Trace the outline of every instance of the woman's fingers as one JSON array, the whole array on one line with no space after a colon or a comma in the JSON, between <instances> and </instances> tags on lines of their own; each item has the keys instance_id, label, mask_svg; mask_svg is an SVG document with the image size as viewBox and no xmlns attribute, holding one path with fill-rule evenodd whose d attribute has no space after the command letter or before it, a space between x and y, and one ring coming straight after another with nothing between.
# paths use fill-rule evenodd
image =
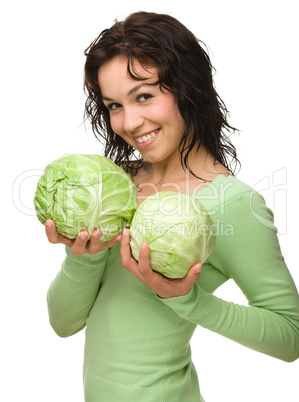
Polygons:
<instances>
[{"instance_id":1,"label":"woman's fingers","mask_svg":"<svg viewBox=\"0 0 299 402\"><path fill-rule=\"evenodd\" d=\"M191 289L199 277L202 265L198 263L191 267L191 268L184 278L176 279L170 279L152 270L150 263L149 256L150 252L148 243L142 243L139 253L138 263L131 255L129 230L125 228L121 241L121 246L120 250L121 254L121 263L126 268L142 282L156 293L160 298L167 298L181 296L185 295L190 292Z\"/></svg>"},{"instance_id":2,"label":"woman's fingers","mask_svg":"<svg viewBox=\"0 0 299 402\"><path fill-rule=\"evenodd\" d=\"M121 254L121 264L126 268L134 275L142 281L142 279L138 269L138 264L136 260L132 257L130 245L130 236L129 229L125 228L123 231L121 242L120 250Z\"/></svg>"},{"instance_id":3,"label":"woman's fingers","mask_svg":"<svg viewBox=\"0 0 299 402\"><path fill-rule=\"evenodd\" d=\"M56 230L55 223L51 220L47 220L45 223L45 229L47 237L50 243L55 244L63 244L67 246L71 249L73 255L79 257L84 253L95 254L100 251L113 246L119 242L121 238L121 235L116 236L115 238L111 240L101 244L100 242L101 238L101 234L98 230L94 230L90 237L87 231L80 232L76 239L70 239L62 235L58 234Z\"/></svg>"},{"instance_id":4,"label":"woman's fingers","mask_svg":"<svg viewBox=\"0 0 299 402\"><path fill-rule=\"evenodd\" d=\"M189 293L194 284L198 279L201 271L202 265L203 264L198 263L191 267L191 268L187 274L182 280L182 287L183 291Z\"/></svg>"},{"instance_id":5,"label":"woman's fingers","mask_svg":"<svg viewBox=\"0 0 299 402\"><path fill-rule=\"evenodd\" d=\"M101 234L99 230L94 230L91 235L89 240L86 246L87 252L90 254L95 254L98 252L107 248L113 247L115 245L121 240L121 235L118 235L114 238L113 239L101 244Z\"/></svg>"},{"instance_id":6,"label":"woman's fingers","mask_svg":"<svg viewBox=\"0 0 299 402\"><path fill-rule=\"evenodd\" d=\"M76 257L78 257L82 255L85 251L87 242L89 237L88 232L84 231L80 232L71 248L72 254Z\"/></svg>"},{"instance_id":7,"label":"woman's fingers","mask_svg":"<svg viewBox=\"0 0 299 402\"><path fill-rule=\"evenodd\" d=\"M122 238L120 251L121 253L121 261L122 265L130 271L134 275L143 283L150 288L153 289L155 285L154 284L156 281L155 276L161 276L151 270L149 259L149 246L147 243L143 243L140 249L138 262L132 257L130 245L130 235L128 229L124 229Z\"/></svg>"},{"instance_id":8,"label":"woman's fingers","mask_svg":"<svg viewBox=\"0 0 299 402\"><path fill-rule=\"evenodd\" d=\"M45 223L45 231L49 242L53 244L57 244L60 243L65 245L69 247L72 247L74 240L68 238L64 236L57 233L54 221L50 220L47 220Z\"/></svg>"},{"instance_id":9,"label":"woman's fingers","mask_svg":"<svg viewBox=\"0 0 299 402\"><path fill-rule=\"evenodd\" d=\"M121 241L120 251L121 253L121 264L127 268L129 268L130 264L133 261L137 262L132 258L130 247L130 236L129 229L125 228L123 231Z\"/></svg>"},{"instance_id":10,"label":"woman's fingers","mask_svg":"<svg viewBox=\"0 0 299 402\"><path fill-rule=\"evenodd\" d=\"M94 230L91 235L88 244L88 253L92 254L96 254L99 251L100 245L101 234L100 234L99 230Z\"/></svg>"},{"instance_id":11,"label":"woman's fingers","mask_svg":"<svg viewBox=\"0 0 299 402\"><path fill-rule=\"evenodd\" d=\"M45 223L45 229L47 237L50 243L56 243L57 239L57 234L54 222L51 220L47 220Z\"/></svg>"},{"instance_id":12,"label":"woman's fingers","mask_svg":"<svg viewBox=\"0 0 299 402\"><path fill-rule=\"evenodd\" d=\"M150 266L149 257L149 244L145 242L143 242L140 248L139 255L138 267L139 271L145 279L148 279L153 273L153 272Z\"/></svg>"},{"instance_id":13,"label":"woman's fingers","mask_svg":"<svg viewBox=\"0 0 299 402\"><path fill-rule=\"evenodd\" d=\"M102 249L113 247L115 245L120 241L122 237L121 234L120 234L115 237L115 238L104 243L102 243Z\"/></svg>"},{"instance_id":14,"label":"woman's fingers","mask_svg":"<svg viewBox=\"0 0 299 402\"><path fill-rule=\"evenodd\" d=\"M187 275L188 276L195 276L200 274L202 266L202 264L198 263L193 266L192 266Z\"/></svg>"},{"instance_id":15,"label":"woman's fingers","mask_svg":"<svg viewBox=\"0 0 299 402\"><path fill-rule=\"evenodd\" d=\"M138 262L131 256L129 229L124 229L121 244L121 264L125 267L143 283L155 292L160 298L168 298L186 295L190 290L199 277L202 265L200 264L196 264L192 266L188 273L184 278L176 279L170 279L152 270L150 263L149 256L150 252L148 243L142 243L139 253L139 257Z\"/></svg>"}]
</instances>

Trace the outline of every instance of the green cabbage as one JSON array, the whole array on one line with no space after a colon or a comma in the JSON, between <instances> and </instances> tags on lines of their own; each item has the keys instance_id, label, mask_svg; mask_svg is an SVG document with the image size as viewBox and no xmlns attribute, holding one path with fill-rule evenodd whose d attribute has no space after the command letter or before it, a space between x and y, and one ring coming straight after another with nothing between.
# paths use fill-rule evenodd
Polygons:
<instances>
[{"instance_id":1,"label":"green cabbage","mask_svg":"<svg viewBox=\"0 0 299 402\"><path fill-rule=\"evenodd\" d=\"M44 224L47 219L55 221L57 232L69 238L75 238L80 232L84 230L91 234L94 229L99 229L101 233L101 243L110 240L122 232L124 227L130 224L134 213L137 207L137 194L135 185L128 174L106 157L95 155L68 154L47 165L38 183L34 199L34 203L38 219Z\"/></svg>"},{"instance_id":2,"label":"green cabbage","mask_svg":"<svg viewBox=\"0 0 299 402\"><path fill-rule=\"evenodd\" d=\"M192 266L197 263L203 263L214 248L216 240L214 232L214 225L210 216L200 201L193 196L184 193L169 191L159 192L146 198L140 205L135 213L131 224L130 231L131 236L130 244L133 257L138 261L139 257L139 252L142 242L149 243L150 255L149 254L151 268L169 278L179 278L184 277Z\"/></svg>"}]
</instances>

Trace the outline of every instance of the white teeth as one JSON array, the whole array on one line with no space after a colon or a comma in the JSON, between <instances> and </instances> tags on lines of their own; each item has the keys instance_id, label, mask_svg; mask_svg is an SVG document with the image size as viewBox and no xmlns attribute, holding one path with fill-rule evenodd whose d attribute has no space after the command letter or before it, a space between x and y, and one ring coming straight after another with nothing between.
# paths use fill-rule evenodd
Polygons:
<instances>
[{"instance_id":1,"label":"white teeth","mask_svg":"<svg viewBox=\"0 0 299 402\"><path fill-rule=\"evenodd\" d=\"M156 131L154 132L153 132L150 134L142 136L143 137L136 138L136 141L139 143L143 143L149 140L154 137L157 133L157 131Z\"/></svg>"}]
</instances>

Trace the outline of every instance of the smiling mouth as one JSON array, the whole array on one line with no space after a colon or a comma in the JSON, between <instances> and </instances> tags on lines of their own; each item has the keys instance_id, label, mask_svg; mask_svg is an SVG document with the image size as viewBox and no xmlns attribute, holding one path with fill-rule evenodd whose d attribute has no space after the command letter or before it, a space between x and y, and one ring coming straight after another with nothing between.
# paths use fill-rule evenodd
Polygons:
<instances>
[{"instance_id":1,"label":"smiling mouth","mask_svg":"<svg viewBox=\"0 0 299 402\"><path fill-rule=\"evenodd\" d=\"M158 129L150 133L140 137L134 138L137 143L142 144L146 142L155 137L158 133L160 129Z\"/></svg>"}]
</instances>

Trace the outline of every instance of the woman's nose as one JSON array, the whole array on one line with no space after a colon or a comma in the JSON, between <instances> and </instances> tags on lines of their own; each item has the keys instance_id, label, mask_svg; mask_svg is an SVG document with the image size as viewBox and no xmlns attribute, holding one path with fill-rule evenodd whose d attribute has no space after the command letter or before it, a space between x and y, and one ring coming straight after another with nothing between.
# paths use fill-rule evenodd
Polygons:
<instances>
[{"instance_id":1,"label":"woman's nose","mask_svg":"<svg viewBox=\"0 0 299 402\"><path fill-rule=\"evenodd\" d=\"M133 132L137 129L143 125L144 119L141 115L139 109L135 107L125 108L124 112L123 129L127 132Z\"/></svg>"}]
</instances>

